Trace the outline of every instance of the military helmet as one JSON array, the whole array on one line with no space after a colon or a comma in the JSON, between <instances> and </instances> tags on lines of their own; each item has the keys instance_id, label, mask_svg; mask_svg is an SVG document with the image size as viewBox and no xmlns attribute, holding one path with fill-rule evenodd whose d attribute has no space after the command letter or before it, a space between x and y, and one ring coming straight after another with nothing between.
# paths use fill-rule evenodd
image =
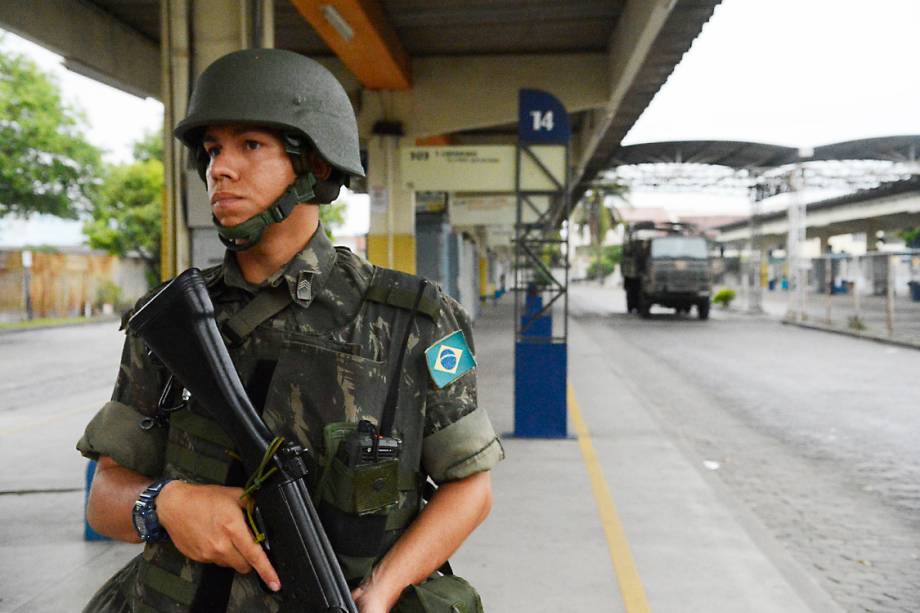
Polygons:
<instances>
[{"instance_id":1,"label":"military helmet","mask_svg":"<svg viewBox=\"0 0 920 613\"><path fill-rule=\"evenodd\" d=\"M251 49L230 53L215 61L200 75L190 98L187 115L175 128L174 133L197 157L200 151L202 135L205 128L212 125L232 123L250 124L276 129L288 135L292 132L306 137L328 163L346 175L365 176L360 159L357 124L349 98L338 80L321 64L297 53L275 49Z\"/></svg>"},{"instance_id":2,"label":"military helmet","mask_svg":"<svg viewBox=\"0 0 920 613\"><path fill-rule=\"evenodd\" d=\"M212 222L217 228L220 239L229 250L238 251L249 249L258 243L266 227L285 220L297 205L303 203L329 203L337 197L343 184L347 185L350 176L365 176L360 159L357 125L351 104L342 86L332 74L317 62L296 53L273 49L253 49L234 52L220 58L206 68L199 77L190 99L186 118L175 127L174 135L189 148L196 162L199 175L205 180L209 160L202 147L202 137L207 126L223 124L247 124L277 130L291 159L296 178L283 194L266 210L233 227L222 226L212 214ZM318 180L310 170L306 155L312 148L333 167L330 178Z\"/></svg>"}]
</instances>

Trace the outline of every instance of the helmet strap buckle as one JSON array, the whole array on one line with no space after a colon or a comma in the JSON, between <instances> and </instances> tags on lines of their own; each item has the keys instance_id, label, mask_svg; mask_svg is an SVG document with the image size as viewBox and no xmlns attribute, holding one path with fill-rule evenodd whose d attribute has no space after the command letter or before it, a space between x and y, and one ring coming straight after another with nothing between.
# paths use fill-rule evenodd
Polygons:
<instances>
[{"instance_id":1,"label":"helmet strap buckle","mask_svg":"<svg viewBox=\"0 0 920 613\"><path fill-rule=\"evenodd\" d=\"M265 211L235 226L229 227L223 226L212 214L212 222L216 226L221 241L227 249L237 252L248 250L258 243L266 227L274 223L279 223L287 218L297 204L309 202L315 198L314 187L317 181L312 173L297 175L295 180L275 202Z\"/></svg>"}]
</instances>

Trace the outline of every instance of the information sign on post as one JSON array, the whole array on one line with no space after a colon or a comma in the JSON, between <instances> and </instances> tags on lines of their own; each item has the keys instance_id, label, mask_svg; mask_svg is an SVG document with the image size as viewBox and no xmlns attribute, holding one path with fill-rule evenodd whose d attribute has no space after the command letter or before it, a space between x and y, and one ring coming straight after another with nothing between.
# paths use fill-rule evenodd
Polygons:
<instances>
[{"instance_id":1,"label":"information sign on post","mask_svg":"<svg viewBox=\"0 0 920 613\"><path fill-rule=\"evenodd\" d=\"M561 205L564 212L568 212L568 144L571 134L567 111L555 97L545 91L525 89L519 92L519 113L515 184L516 212L514 239L515 255L515 319L516 335L515 358L515 436L550 438L567 437L567 315L568 241L559 237L559 228L551 224L553 210L548 207L535 219L527 213L541 210L535 203L536 198L545 198ZM546 252L559 254L547 260Z\"/></svg>"},{"instance_id":2,"label":"information sign on post","mask_svg":"<svg viewBox=\"0 0 920 613\"><path fill-rule=\"evenodd\" d=\"M485 145L481 146L407 147L400 149L401 181L406 189L414 191L433 191L499 193L514 193L517 187L516 170L516 147L512 145ZM528 191L555 191L564 180L566 172L566 162L565 149L557 145L536 145L530 148L533 155L521 160L520 171L520 184Z\"/></svg>"},{"instance_id":3,"label":"information sign on post","mask_svg":"<svg viewBox=\"0 0 920 613\"><path fill-rule=\"evenodd\" d=\"M568 144L571 136L568 114L564 107L553 95L541 90L523 89L519 93L519 111L518 136L520 143L529 144Z\"/></svg>"}]
</instances>

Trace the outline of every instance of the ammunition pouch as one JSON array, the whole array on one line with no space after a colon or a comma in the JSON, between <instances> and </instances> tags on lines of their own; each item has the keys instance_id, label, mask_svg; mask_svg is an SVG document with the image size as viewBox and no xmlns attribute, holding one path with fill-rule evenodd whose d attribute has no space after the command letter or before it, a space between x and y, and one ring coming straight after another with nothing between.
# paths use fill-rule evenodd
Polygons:
<instances>
[{"instance_id":1,"label":"ammunition pouch","mask_svg":"<svg viewBox=\"0 0 920 613\"><path fill-rule=\"evenodd\" d=\"M479 595L473 586L465 580L452 574L433 576L419 585L411 585L405 589L393 609L393 613L483 613L484 609Z\"/></svg>"}]
</instances>

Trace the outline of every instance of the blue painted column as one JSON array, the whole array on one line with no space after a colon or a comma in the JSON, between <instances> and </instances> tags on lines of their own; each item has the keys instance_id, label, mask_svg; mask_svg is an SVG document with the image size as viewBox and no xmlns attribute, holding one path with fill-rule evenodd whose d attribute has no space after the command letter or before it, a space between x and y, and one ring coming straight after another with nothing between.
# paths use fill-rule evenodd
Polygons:
<instances>
[{"instance_id":1,"label":"blue painted column","mask_svg":"<svg viewBox=\"0 0 920 613\"><path fill-rule=\"evenodd\" d=\"M86 506L88 502L89 493L95 473L97 462L91 460L87 462L85 485L84 516L84 539L87 541L100 541L111 540L97 532L91 527L86 519Z\"/></svg>"},{"instance_id":2,"label":"blue painted column","mask_svg":"<svg viewBox=\"0 0 920 613\"><path fill-rule=\"evenodd\" d=\"M516 342L515 351L515 436L531 438L563 438L567 436L567 343L527 342Z\"/></svg>"},{"instance_id":3,"label":"blue painted column","mask_svg":"<svg viewBox=\"0 0 920 613\"><path fill-rule=\"evenodd\" d=\"M547 294L551 303L564 305L562 311L563 325L567 316L567 302L554 303L559 296L531 281L527 286L523 312L516 311L521 317L517 324L515 351L515 416L514 436L529 438L565 438L567 434L567 326L557 326L563 334L554 336L551 310L544 311L543 294ZM553 95L543 91L524 89L519 92L518 157L516 184L518 209L517 218L517 242L525 241L534 228L525 224L523 213L523 201L538 190L528 191L523 182L521 173L523 153L534 157L531 145L563 146L568 164L568 145L571 133L566 110ZM567 180L548 176L556 187L556 194L566 202ZM521 250L516 250L515 266L520 267ZM551 172L541 166L545 175Z\"/></svg>"}]
</instances>

